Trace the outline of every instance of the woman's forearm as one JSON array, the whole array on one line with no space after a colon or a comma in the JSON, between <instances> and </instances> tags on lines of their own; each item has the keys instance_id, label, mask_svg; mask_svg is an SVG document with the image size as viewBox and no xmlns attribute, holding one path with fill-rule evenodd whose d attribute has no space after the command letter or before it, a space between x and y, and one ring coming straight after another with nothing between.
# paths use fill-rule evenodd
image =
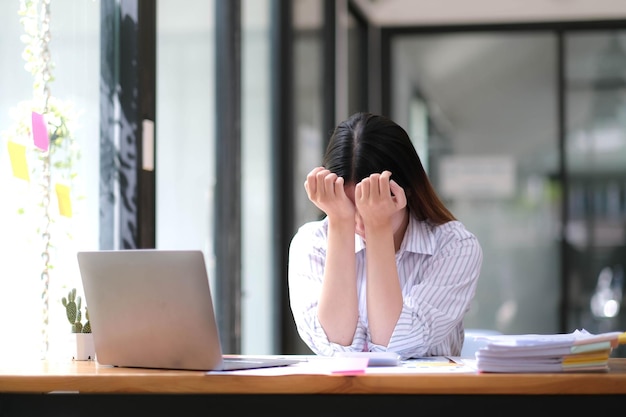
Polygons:
<instances>
[{"instance_id":1,"label":"woman's forearm","mask_svg":"<svg viewBox=\"0 0 626 417\"><path fill-rule=\"evenodd\" d=\"M392 335L402 310L403 301L395 259L395 252L392 227L388 226L368 229L368 242L366 258L367 270L367 293L368 321L372 342L379 345L387 346Z\"/></svg>"},{"instance_id":2,"label":"woman's forearm","mask_svg":"<svg viewBox=\"0 0 626 417\"><path fill-rule=\"evenodd\" d=\"M354 243L354 222L346 222L335 224L329 220L328 244L324 275L318 310L319 320L327 335L329 341L347 346L352 343L358 321L358 303L356 283L356 267Z\"/></svg>"}]
</instances>

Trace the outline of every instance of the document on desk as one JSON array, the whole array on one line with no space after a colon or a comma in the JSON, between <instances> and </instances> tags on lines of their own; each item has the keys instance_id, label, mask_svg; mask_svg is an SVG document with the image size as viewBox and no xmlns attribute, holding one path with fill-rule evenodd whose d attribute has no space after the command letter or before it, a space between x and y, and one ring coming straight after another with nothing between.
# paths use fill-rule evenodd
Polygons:
<instances>
[{"instance_id":1,"label":"document on desk","mask_svg":"<svg viewBox=\"0 0 626 417\"><path fill-rule=\"evenodd\" d=\"M368 359L360 357L336 357L306 356L305 359L296 364L281 367L231 371L210 371L206 374L213 375L219 374L232 375L276 376L285 375L356 375L379 374L427 374L478 373L474 365L469 361L461 358L440 356L436 357L414 358L402 361L397 366L367 366Z\"/></svg>"},{"instance_id":2,"label":"document on desk","mask_svg":"<svg viewBox=\"0 0 626 417\"><path fill-rule=\"evenodd\" d=\"M622 343L622 332L612 332L597 334L592 334L583 329L565 334L529 334L488 336L486 346L480 348L476 354L477 368L480 372L548 372L607 371L609 358L613 349Z\"/></svg>"},{"instance_id":3,"label":"document on desk","mask_svg":"<svg viewBox=\"0 0 626 417\"><path fill-rule=\"evenodd\" d=\"M367 369L366 374L434 374L467 373L471 374L477 372L474 361L467 360L459 357L436 356L434 357L427 357L413 358L402 361L400 365L395 367L371 367Z\"/></svg>"},{"instance_id":4,"label":"document on desk","mask_svg":"<svg viewBox=\"0 0 626 417\"><path fill-rule=\"evenodd\" d=\"M330 375L334 374L341 375L355 375L364 374L368 365L368 358L342 358L315 356L296 356L300 359L298 363L290 365L277 367L230 371L208 371L207 374L244 375L266 376L275 375L287 375L310 374Z\"/></svg>"}]
</instances>

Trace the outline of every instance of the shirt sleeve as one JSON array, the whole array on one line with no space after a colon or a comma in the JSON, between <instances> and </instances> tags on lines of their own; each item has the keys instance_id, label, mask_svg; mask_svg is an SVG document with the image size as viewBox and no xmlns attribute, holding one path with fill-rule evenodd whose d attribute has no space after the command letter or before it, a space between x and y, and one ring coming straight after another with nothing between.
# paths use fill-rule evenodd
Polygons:
<instances>
[{"instance_id":1,"label":"shirt sleeve","mask_svg":"<svg viewBox=\"0 0 626 417\"><path fill-rule=\"evenodd\" d=\"M387 350L396 352L404 358L425 356L460 355L464 337L463 318L468 311L475 293L482 262L482 250L476 237L465 229L461 223L454 221L434 228L434 249L432 254L405 253L404 257L398 265L399 273L414 277L407 280L403 291L404 305L388 346L370 345L370 351Z\"/></svg>"},{"instance_id":2,"label":"shirt sleeve","mask_svg":"<svg viewBox=\"0 0 626 417\"><path fill-rule=\"evenodd\" d=\"M325 221L309 222L300 227L291 242L289 252L289 262L288 273L290 305L298 333L305 344L315 353L319 355L330 356L337 352L348 351L362 351L366 345L366 328L360 319L351 346L345 346L330 342L318 319L318 303L320 296L324 271L327 245L327 229Z\"/></svg>"}]
</instances>

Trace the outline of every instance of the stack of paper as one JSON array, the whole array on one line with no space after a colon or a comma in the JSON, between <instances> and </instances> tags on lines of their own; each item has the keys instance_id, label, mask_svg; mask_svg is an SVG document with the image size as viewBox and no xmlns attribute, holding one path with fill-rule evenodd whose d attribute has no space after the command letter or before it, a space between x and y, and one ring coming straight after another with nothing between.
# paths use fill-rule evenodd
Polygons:
<instances>
[{"instance_id":1,"label":"stack of paper","mask_svg":"<svg viewBox=\"0 0 626 417\"><path fill-rule=\"evenodd\" d=\"M568 334L535 334L483 336L488 343L476 352L476 365L479 372L509 372L513 373L534 372L602 371L608 371L608 362L612 349L616 347L621 343L626 343L625 337L626 333L618 332L613 332L598 334L592 334L584 330L577 330Z\"/></svg>"}]
</instances>

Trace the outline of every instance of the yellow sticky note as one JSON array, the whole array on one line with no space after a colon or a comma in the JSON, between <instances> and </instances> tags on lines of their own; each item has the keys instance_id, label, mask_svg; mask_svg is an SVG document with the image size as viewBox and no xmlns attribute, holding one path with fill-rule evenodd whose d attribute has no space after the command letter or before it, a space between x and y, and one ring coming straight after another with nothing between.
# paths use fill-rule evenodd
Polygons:
<instances>
[{"instance_id":1,"label":"yellow sticky note","mask_svg":"<svg viewBox=\"0 0 626 417\"><path fill-rule=\"evenodd\" d=\"M26 157L26 147L11 141L8 141L8 148L13 174L15 177L29 181L29 175Z\"/></svg>"},{"instance_id":2,"label":"yellow sticky note","mask_svg":"<svg viewBox=\"0 0 626 417\"><path fill-rule=\"evenodd\" d=\"M70 196L70 189L68 186L61 184L56 184L55 187L58 203L59 211L62 216L68 217L72 217L72 210Z\"/></svg>"}]
</instances>

